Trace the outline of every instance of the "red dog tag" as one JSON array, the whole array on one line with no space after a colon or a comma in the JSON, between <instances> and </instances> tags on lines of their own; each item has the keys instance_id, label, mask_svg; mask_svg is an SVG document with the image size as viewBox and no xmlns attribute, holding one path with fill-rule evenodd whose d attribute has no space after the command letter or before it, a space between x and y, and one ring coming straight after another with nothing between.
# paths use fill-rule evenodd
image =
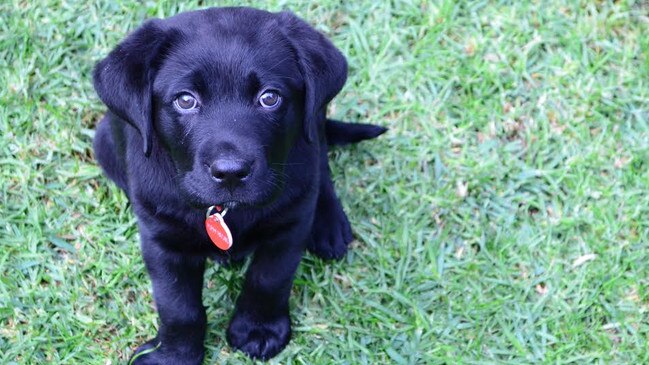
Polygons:
<instances>
[{"instance_id":1,"label":"red dog tag","mask_svg":"<svg viewBox=\"0 0 649 365\"><path fill-rule=\"evenodd\" d=\"M223 216L227 211L227 209L220 213L219 212L209 215L213 208L211 206L207 211L205 223L205 227L209 237L216 247L222 250L226 251L232 246L233 242L232 236L230 231L223 218Z\"/></svg>"}]
</instances>

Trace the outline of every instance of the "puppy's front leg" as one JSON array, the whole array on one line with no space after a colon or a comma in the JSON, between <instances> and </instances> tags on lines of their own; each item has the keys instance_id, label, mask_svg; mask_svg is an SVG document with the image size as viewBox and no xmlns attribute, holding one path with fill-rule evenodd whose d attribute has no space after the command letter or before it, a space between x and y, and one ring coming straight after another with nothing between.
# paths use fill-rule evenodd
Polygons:
<instances>
[{"instance_id":1,"label":"puppy's front leg","mask_svg":"<svg viewBox=\"0 0 649 365\"><path fill-rule=\"evenodd\" d=\"M143 234L142 250L145 263L153 285L153 294L161 323L156 337L139 347L128 364L201 364L204 356L204 342L206 327L206 318L205 309L202 304L202 291L205 257L187 255L165 249L153 240L146 240Z\"/></svg>"},{"instance_id":2,"label":"puppy's front leg","mask_svg":"<svg viewBox=\"0 0 649 365\"><path fill-rule=\"evenodd\" d=\"M312 238L310 241L308 248L310 252L324 259L340 259L346 254L348 245L353 239L351 226L348 219L336 194L330 171L327 153L327 146L323 145L321 151L319 164L320 168L319 192L314 222L311 234Z\"/></svg>"},{"instance_id":3,"label":"puppy's front leg","mask_svg":"<svg viewBox=\"0 0 649 365\"><path fill-rule=\"evenodd\" d=\"M294 274L304 252L304 247L286 246L272 242L266 242L267 246L263 244L257 249L252 263L248 270L243 290L239 297L236 309L227 331L227 339L231 346L244 352L253 358L268 359L274 356L282 350L289 341L291 333L288 301L293 281Z\"/></svg>"}]
</instances>

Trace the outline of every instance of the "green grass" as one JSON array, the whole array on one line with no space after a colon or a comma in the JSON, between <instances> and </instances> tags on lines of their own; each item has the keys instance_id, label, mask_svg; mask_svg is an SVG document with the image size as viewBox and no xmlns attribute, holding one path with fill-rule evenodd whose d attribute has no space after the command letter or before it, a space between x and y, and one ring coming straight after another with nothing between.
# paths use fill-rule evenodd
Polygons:
<instances>
[{"instance_id":1,"label":"green grass","mask_svg":"<svg viewBox=\"0 0 649 365\"><path fill-rule=\"evenodd\" d=\"M336 184L358 239L341 262L329 263L308 255L300 267L291 301L294 326L293 342L271 363L326 364L649 363L649 4L645 1L410 1L326 1L317 6L299 1L256 3L271 10L289 8L328 34L349 59L350 80L331 107L332 115L346 120L378 123L391 129L379 140L331 152ZM103 177L91 154L92 129L104 110L91 87L91 67L144 19L201 7L196 0L158 6L155 1L25 1L11 0L0 3L0 197L0 364L123 364L136 345L154 333L157 325L148 279L139 252L136 224L124 195ZM210 266L206 274L209 327L206 363L252 363L226 345L224 331L241 283L242 271Z\"/></svg>"}]
</instances>

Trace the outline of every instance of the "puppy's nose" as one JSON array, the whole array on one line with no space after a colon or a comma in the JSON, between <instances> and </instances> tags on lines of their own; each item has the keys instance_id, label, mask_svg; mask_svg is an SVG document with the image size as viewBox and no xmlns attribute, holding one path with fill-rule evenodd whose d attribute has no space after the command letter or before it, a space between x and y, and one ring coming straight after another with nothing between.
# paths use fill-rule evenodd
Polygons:
<instances>
[{"instance_id":1,"label":"puppy's nose","mask_svg":"<svg viewBox=\"0 0 649 365\"><path fill-rule=\"evenodd\" d=\"M226 185L232 186L246 179L250 175L252 163L244 160L232 159L217 159L210 167L210 172L217 181Z\"/></svg>"}]
</instances>

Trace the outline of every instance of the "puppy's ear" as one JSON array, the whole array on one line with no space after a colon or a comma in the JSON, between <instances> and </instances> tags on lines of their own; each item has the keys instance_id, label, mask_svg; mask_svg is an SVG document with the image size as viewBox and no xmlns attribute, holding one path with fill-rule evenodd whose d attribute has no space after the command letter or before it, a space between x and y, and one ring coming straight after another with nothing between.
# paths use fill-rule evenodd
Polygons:
<instances>
[{"instance_id":1,"label":"puppy's ear","mask_svg":"<svg viewBox=\"0 0 649 365\"><path fill-rule=\"evenodd\" d=\"M157 19L148 21L122 41L110 54L96 65L93 74L93 80L94 86L100 98L114 114L123 119L137 129L143 140L143 149L146 156L150 156L153 130L152 111L152 83L164 49L169 43L169 35L161 26L161 21Z\"/></svg>"},{"instance_id":2,"label":"puppy's ear","mask_svg":"<svg viewBox=\"0 0 649 365\"><path fill-rule=\"evenodd\" d=\"M318 123L324 123L324 108L342 88L347 78L347 63L345 58L335 46L319 32L290 12L280 12L279 17L279 23L297 55L300 69L305 81L305 108L304 131L307 141L312 142L316 137L319 127Z\"/></svg>"}]
</instances>

